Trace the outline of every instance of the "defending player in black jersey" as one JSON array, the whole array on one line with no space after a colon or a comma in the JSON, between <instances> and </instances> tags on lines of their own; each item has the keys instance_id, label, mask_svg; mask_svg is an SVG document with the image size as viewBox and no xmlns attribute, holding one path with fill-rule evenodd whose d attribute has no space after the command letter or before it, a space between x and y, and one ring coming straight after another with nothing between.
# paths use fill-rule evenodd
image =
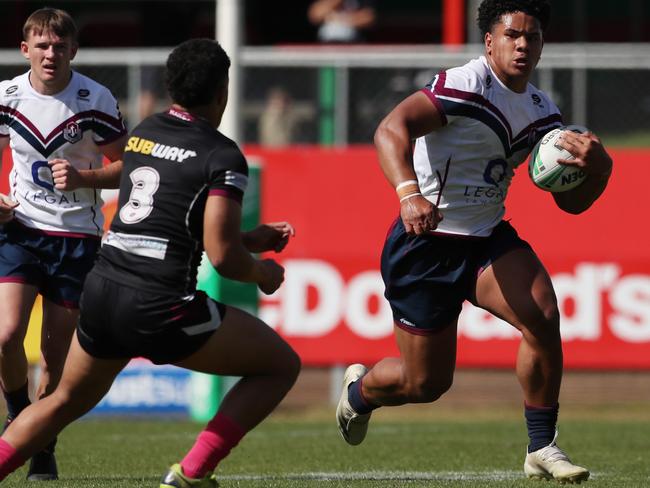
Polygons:
<instances>
[{"instance_id":1,"label":"defending player in black jersey","mask_svg":"<svg viewBox=\"0 0 650 488\"><path fill-rule=\"evenodd\" d=\"M125 149L118 210L102 248L99 259L84 286L80 321L69 352L61 382L53 394L22 412L0 439L0 480L8 475L72 421L90 410L108 391L115 377L133 357L145 357L158 364L170 363L196 371L242 377L224 399L219 410L181 463L173 465L161 482L161 487L217 486L213 470L243 436L270 413L293 385L300 367L299 358L275 332L258 319L242 311L214 301L196 289L196 273L203 249L221 276L257 284L264 293L273 293L283 281L283 268L271 259L256 260L250 252L281 251L295 231L287 222L263 225L248 233L240 233L241 201L247 182L247 163L235 143L216 131L227 103L229 58L217 42L198 38L181 44L171 53L167 62L167 86L174 103L168 112L149 117L133 131Z\"/></svg>"}]
</instances>

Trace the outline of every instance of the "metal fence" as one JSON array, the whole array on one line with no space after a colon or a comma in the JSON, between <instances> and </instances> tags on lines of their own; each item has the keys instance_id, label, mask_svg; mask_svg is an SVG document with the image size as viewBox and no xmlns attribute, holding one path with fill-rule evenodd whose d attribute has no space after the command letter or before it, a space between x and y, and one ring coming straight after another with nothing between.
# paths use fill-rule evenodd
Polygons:
<instances>
[{"instance_id":1,"label":"metal fence","mask_svg":"<svg viewBox=\"0 0 650 488\"><path fill-rule=\"evenodd\" d=\"M437 46L330 47L294 47L242 48L241 53L242 74L240 134L243 143L265 143L260 121L265 118L294 143L315 143L341 145L371 142L373 133L379 121L397 102L423 86L440 70L462 64L483 52L483 45L468 45L454 49ZM554 44L547 45L532 82L549 93L561 109L567 122L585 125L601 135L631 135L647 133L650 139L650 44ZM142 85L147 80L155 80L160 109L166 104L162 82L162 68L170 49L82 49L74 62L74 68L109 87L118 99L130 128L140 120L139 103ZM26 62L17 50L0 50L0 79L10 78L27 70ZM284 94L284 106L270 108L270 101L279 93Z\"/></svg>"}]
</instances>

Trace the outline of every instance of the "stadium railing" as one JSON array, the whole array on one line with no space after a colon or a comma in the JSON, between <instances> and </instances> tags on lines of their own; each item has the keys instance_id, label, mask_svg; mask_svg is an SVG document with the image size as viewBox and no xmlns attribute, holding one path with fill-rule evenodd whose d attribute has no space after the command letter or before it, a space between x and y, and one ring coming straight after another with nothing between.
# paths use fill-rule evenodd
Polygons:
<instances>
[{"instance_id":1,"label":"stadium railing","mask_svg":"<svg viewBox=\"0 0 650 488\"><path fill-rule=\"evenodd\" d=\"M241 49L242 82L240 114L241 142L259 143L257 120L264 109L266 97L273 88L281 87L291 98L291 109L299 122L294 132L292 143L338 145L371 143L376 125L395 103L423 86L440 70L462 64L484 52L481 44L450 47L435 45L401 46L356 46L336 47L314 46L247 47ZM567 122L585 125L600 134L635 138L645 145L649 145L650 119L650 44L547 44L532 82L550 94L563 112ZM101 49L82 48L74 61L74 68L111 88L120 101L130 127L139 121L138 109L143 67L162 67L170 49L115 48ZM8 79L26 70L26 62L17 49L0 49L0 79Z\"/></svg>"}]
</instances>

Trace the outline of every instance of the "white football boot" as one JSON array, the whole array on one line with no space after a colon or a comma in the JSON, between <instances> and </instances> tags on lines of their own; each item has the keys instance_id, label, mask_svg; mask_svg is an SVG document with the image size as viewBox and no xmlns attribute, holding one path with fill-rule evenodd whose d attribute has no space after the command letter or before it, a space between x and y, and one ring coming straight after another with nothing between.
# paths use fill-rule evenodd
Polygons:
<instances>
[{"instance_id":1,"label":"white football boot","mask_svg":"<svg viewBox=\"0 0 650 488\"><path fill-rule=\"evenodd\" d=\"M543 479L549 480L553 479L562 483L581 483L589 478L590 473L586 468L573 464L565 453L556 444L556 439L559 432L556 431L553 441L547 446L526 455L524 466L524 471L528 478Z\"/></svg>"},{"instance_id":2,"label":"white football boot","mask_svg":"<svg viewBox=\"0 0 650 488\"><path fill-rule=\"evenodd\" d=\"M336 410L336 418L338 426L342 436L347 443L351 445L359 445L365 438L367 431L371 413L363 414L358 414L351 406L348 400L348 388L350 384L356 381L368 372L366 367L361 364L353 364L347 368L344 375L342 392Z\"/></svg>"}]
</instances>

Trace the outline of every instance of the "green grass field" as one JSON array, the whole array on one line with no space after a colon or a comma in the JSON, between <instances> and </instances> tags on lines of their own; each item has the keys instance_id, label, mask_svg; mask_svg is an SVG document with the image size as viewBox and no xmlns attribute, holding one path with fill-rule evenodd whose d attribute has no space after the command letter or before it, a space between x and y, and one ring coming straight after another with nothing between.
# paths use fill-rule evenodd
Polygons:
<instances>
[{"instance_id":1,"label":"green grass field","mask_svg":"<svg viewBox=\"0 0 650 488\"><path fill-rule=\"evenodd\" d=\"M477 415L472 413L436 412L436 408L422 409L403 408L381 411L373 419L366 443L357 447L346 446L324 411L314 415L286 412L273 416L246 437L218 469L221 487L473 487L550 487L556 484L524 479L522 469L526 437L521 413L505 409ZM58 452L61 480L46 486L123 488L155 487L168 465L179 460L193 442L200 425L176 420L171 421L87 419L70 426L60 437ZM592 471L591 487L650 487L650 417L645 413L646 407L640 406L636 409L617 411L601 410L568 412L560 426L559 444L570 453L574 461L589 467ZM25 481L26 467L6 479L5 486L36 486Z\"/></svg>"}]
</instances>

